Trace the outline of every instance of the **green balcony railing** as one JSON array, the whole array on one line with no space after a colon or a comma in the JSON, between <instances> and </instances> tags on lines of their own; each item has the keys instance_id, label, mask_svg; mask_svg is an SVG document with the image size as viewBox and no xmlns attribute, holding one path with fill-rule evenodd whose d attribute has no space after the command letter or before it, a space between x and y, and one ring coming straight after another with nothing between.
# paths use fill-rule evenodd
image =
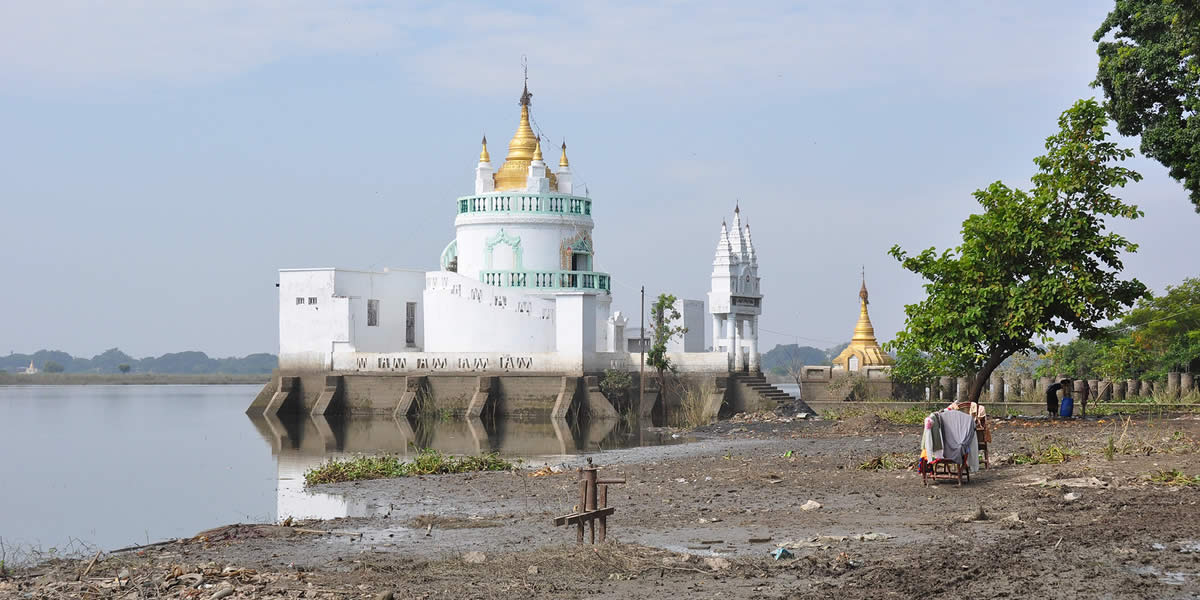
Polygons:
<instances>
[{"instance_id":1,"label":"green balcony railing","mask_svg":"<svg viewBox=\"0 0 1200 600\"><path fill-rule=\"evenodd\" d=\"M561 271L493 270L481 271L480 279L483 283L500 287L523 288L534 290L569 290L588 291L597 290L611 293L611 277L606 273L587 271Z\"/></svg>"},{"instance_id":2,"label":"green balcony railing","mask_svg":"<svg viewBox=\"0 0 1200 600\"><path fill-rule=\"evenodd\" d=\"M490 194L457 198L458 214L481 213L549 213L587 216L591 215L592 202L590 198L564 195L524 193L513 194Z\"/></svg>"}]
</instances>

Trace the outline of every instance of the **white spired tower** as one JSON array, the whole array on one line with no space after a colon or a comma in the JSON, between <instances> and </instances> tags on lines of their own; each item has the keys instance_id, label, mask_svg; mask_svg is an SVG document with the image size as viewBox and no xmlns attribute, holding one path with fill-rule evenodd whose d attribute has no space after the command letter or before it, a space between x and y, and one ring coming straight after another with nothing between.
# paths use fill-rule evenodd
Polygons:
<instances>
[{"instance_id":1,"label":"white spired tower","mask_svg":"<svg viewBox=\"0 0 1200 600\"><path fill-rule=\"evenodd\" d=\"M761 313L762 298L756 253L751 238L748 224L743 227L740 217L740 207L735 207L731 232L723 221L715 257L708 300L713 320L713 350L728 353L731 370L759 371L758 334L757 318Z\"/></svg>"}]
</instances>

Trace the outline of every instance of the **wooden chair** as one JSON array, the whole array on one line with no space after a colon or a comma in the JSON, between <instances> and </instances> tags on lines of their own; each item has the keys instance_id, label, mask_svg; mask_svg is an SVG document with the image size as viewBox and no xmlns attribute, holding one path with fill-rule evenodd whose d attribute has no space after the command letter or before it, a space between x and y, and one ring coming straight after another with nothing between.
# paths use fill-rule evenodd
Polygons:
<instances>
[{"instance_id":1,"label":"wooden chair","mask_svg":"<svg viewBox=\"0 0 1200 600\"><path fill-rule=\"evenodd\" d=\"M991 439L991 433L987 423L987 416L976 417L976 437L979 456L983 458L982 465L982 469L988 469L990 461L990 454L988 448L989 443Z\"/></svg>"},{"instance_id":2,"label":"wooden chair","mask_svg":"<svg viewBox=\"0 0 1200 600\"><path fill-rule=\"evenodd\" d=\"M940 480L956 480L960 487L965 479L969 484L970 480L970 472L967 452L964 451L960 461L954 461L946 459L936 459L932 461L925 461L920 464L923 485L927 485L931 479L934 483Z\"/></svg>"}]
</instances>

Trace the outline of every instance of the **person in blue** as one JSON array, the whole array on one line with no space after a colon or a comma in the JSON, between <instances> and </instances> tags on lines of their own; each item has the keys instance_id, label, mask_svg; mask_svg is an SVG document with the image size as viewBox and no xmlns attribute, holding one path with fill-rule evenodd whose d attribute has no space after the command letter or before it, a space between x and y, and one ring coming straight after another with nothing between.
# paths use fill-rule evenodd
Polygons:
<instances>
[{"instance_id":1,"label":"person in blue","mask_svg":"<svg viewBox=\"0 0 1200 600\"><path fill-rule=\"evenodd\" d=\"M1065 379L1060 382L1054 383L1048 387L1045 394L1047 410L1051 419L1057 416L1070 416L1073 411L1073 401L1070 396L1071 384L1070 380ZM1064 395L1062 409L1060 406L1057 394L1058 390L1062 390ZM1066 410L1064 415L1062 410Z\"/></svg>"},{"instance_id":2,"label":"person in blue","mask_svg":"<svg viewBox=\"0 0 1200 600\"><path fill-rule=\"evenodd\" d=\"M1073 399L1071 395L1074 385L1072 381L1068 379L1064 379L1061 383L1061 387L1063 391L1063 396L1060 404L1059 415L1062 418L1069 418L1073 416Z\"/></svg>"}]
</instances>

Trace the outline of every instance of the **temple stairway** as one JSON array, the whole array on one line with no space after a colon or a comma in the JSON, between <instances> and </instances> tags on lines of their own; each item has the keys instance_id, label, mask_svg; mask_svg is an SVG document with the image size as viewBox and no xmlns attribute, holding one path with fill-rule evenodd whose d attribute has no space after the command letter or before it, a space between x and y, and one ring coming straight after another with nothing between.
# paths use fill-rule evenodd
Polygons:
<instances>
[{"instance_id":1,"label":"temple stairway","mask_svg":"<svg viewBox=\"0 0 1200 600\"><path fill-rule=\"evenodd\" d=\"M753 395L758 397L759 401L757 405L762 409L774 410L778 408L793 407L798 414L806 412L812 415L817 415L807 404L772 384L768 383L761 373L740 373L735 376L735 380L744 395Z\"/></svg>"}]
</instances>

